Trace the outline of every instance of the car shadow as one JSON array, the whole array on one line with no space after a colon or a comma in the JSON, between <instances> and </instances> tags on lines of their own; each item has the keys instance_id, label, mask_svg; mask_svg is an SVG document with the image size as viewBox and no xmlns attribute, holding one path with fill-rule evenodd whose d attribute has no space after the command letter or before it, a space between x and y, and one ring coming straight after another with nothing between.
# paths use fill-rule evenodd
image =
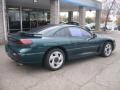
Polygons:
<instances>
[{"instance_id":1,"label":"car shadow","mask_svg":"<svg viewBox=\"0 0 120 90\"><path fill-rule=\"evenodd\" d=\"M101 57L97 55L90 55L90 56L78 58L78 59L71 60L66 62L66 65L74 64L79 63L86 62L92 60L96 60L96 59Z\"/></svg>"}]
</instances>

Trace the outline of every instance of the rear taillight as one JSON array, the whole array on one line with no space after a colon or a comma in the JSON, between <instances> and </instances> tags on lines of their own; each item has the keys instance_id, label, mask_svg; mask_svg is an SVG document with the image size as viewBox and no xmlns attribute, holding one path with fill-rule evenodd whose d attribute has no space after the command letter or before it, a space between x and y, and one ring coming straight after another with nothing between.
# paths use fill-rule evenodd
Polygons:
<instances>
[{"instance_id":1,"label":"rear taillight","mask_svg":"<svg viewBox=\"0 0 120 90\"><path fill-rule=\"evenodd\" d=\"M19 39L21 40L17 41L17 44L28 45L32 44L32 40L28 39Z\"/></svg>"}]
</instances>

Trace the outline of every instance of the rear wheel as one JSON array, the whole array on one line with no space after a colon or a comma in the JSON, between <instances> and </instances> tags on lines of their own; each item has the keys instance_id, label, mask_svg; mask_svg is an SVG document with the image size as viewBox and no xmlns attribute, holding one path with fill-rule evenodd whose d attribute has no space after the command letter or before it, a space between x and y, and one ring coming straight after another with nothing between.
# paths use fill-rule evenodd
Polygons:
<instances>
[{"instance_id":1,"label":"rear wheel","mask_svg":"<svg viewBox=\"0 0 120 90\"><path fill-rule=\"evenodd\" d=\"M113 48L112 43L110 42L106 42L103 48L102 52L102 56L107 57L108 57L112 54Z\"/></svg>"},{"instance_id":2,"label":"rear wheel","mask_svg":"<svg viewBox=\"0 0 120 90\"><path fill-rule=\"evenodd\" d=\"M65 55L63 51L60 49L53 49L47 53L45 61L45 65L47 69L52 70L54 71L59 69L63 67L65 59Z\"/></svg>"}]
</instances>

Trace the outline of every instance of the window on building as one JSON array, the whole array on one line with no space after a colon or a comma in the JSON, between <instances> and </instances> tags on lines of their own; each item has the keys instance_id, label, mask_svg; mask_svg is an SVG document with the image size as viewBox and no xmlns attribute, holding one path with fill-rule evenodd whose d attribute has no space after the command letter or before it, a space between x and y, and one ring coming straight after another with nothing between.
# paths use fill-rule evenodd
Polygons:
<instances>
[{"instance_id":1,"label":"window on building","mask_svg":"<svg viewBox=\"0 0 120 90\"><path fill-rule=\"evenodd\" d=\"M19 8L8 8L8 18L9 26L8 24L9 28L9 31L10 33L20 31L20 15Z\"/></svg>"}]
</instances>

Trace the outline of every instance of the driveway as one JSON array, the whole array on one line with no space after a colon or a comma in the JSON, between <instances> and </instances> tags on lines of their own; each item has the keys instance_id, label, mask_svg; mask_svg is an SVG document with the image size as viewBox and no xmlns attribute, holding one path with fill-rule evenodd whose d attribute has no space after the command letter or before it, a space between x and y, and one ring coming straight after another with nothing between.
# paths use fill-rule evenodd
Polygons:
<instances>
[{"instance_id":1,"label":"driveway","mask_svg":"<svg viewBox=\"0 0 120 90\"><path fill-rule=\"evenodd\" d=\"M45 69L38 65L30 66L20 66L18 65L9 58L6 54L4 50L4 46L0 46L0 90L120 90L120 32L117 31L113 32L105 33L105 35L110 36L116 39L117 47L116 49L110 57L106 58L98 56L93 56L74 61L69 62L60 70L52 72Z\"/></svg>"}]
</instances>

